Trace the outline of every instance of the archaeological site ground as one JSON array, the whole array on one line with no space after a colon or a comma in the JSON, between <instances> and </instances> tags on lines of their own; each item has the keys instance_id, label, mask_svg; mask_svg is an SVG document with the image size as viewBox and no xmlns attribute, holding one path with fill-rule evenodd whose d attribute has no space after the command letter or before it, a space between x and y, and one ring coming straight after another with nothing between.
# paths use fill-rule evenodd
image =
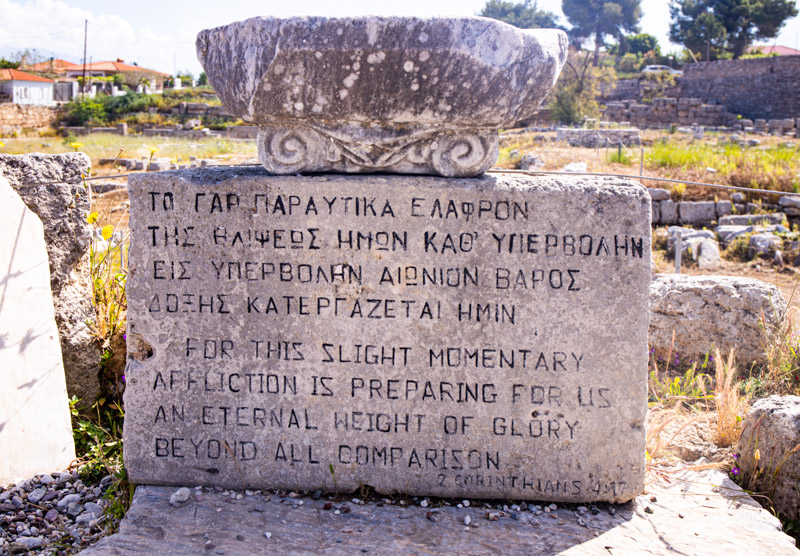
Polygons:
<instances>
[{"instance_id":1,"label":"archaeological site ground","mask_svg":"<svg viewBox=\"0 0 800 556\"><path fill-rule=\"evenodd\" d=\"M687 2L675 2L670 36L684 48L669 55L637 27L646 6L622 7L609 31L588 31L571 2L563 2L564 21L534 4L491 1L475 16L254 17L194 32L202 77L163 73L121 63L77 78L79 63L0 60L0 168L0 554L720 554L798 554L800 533L800 52L779 57L733 43L733 32L696 46ZM707 12L724 21L719 2L707 0ZM785 19L797 16L793 1L781 5Z\"/></svg>"}]
</instances>

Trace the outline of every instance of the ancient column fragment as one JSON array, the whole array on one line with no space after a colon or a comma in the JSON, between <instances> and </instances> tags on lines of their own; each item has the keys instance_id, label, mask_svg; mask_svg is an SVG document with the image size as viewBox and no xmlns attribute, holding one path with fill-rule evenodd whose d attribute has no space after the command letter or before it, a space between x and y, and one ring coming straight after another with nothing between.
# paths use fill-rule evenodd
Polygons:
<instances>
[{"instance_id":1,"label":"ancient column fragment","mask_svg":"<svg viewBox=\"0 0 800 556\"><path fill-rule=\"evenodd\" d=\"M475 17L430 19L388 17L310 18L255 18L200 32L197 39L197 54L219 97L230 112L259 126L258 145L259 159L267 170L276 174L325 171L357 173L370 172L392 172L454 176L474 176L488 169L498 158L498 130L530 116L552 88L567 56L567 37L561 30L523 30L495 20Z\"/></svg>"}]
</instances>

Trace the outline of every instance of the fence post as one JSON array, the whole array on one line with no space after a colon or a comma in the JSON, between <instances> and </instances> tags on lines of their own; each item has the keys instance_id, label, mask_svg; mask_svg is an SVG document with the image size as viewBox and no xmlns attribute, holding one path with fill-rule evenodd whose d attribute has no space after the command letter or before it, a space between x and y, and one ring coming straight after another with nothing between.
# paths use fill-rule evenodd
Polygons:
<instances>
[{"instance_id":1,"label":"fence post","mask_svg":"<svg viewBox=\"0 0 800 556\"><path fill-rule=\"evenodd\" d=\"M644 153L644 149L642 146L640 154L640 177L643 176L643 171Z\"/></svg>"}]
</instances>

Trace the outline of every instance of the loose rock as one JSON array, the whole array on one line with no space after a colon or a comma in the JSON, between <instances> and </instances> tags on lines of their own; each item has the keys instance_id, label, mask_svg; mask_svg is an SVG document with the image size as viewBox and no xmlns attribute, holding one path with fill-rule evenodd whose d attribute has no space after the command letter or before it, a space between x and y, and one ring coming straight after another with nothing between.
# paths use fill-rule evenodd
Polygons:
<instances>
[{"instance_id":1,"label":"loose rock","mask_svg":"<svg viewBox=\"0 0 800 556\"><path fill-rule=\"evenodd\" d=\"M174 507L180 507L186 504L190 499L192 492L189 488L183 487L174 492L170 497L170 504Z\"/></svg>"},{"instance_id":2,"label":"loose rock","mask_svg":"<svg viewBox=\"0 0 800 556\"><path fill-rule=\"evenodd\" d=\"M800 509L798 483L800 475L800 450L795 449L800 443L800 396L776 396L759 399L753 404L745 420L737 449L739 456L738 464L744 484L753 489L767 493L778 514L800 521Z\"/></svg>"},{"instance_id":3,"label":"loose rock","mask_svg":"<svg viewBox=\"0 0 800 556\"><path fill-rule=\"evenodd\" d=\"M650 286L650 307L651 313L649 341L657 356L665 356L671 351L684 359L702 360L714 347L718 347L723 355L731 349L735 349L736 362L745 366L751 362L764 360L764 334L774 330L784 319L786 308L786 303L780 291L772 284L749 278L712 276L671 275L656 275ZM761 322L762 313L766 321L766 329Z\"/></svg>"}]
</instances>

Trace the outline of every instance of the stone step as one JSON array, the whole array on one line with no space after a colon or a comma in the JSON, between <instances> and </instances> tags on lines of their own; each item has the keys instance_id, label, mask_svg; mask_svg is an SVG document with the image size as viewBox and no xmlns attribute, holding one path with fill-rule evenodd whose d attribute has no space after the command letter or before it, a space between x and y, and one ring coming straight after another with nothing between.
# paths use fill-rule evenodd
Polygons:
<instances>
[{"instance_id":1,"label":"stone step","mask_svg":"<svg viewBox=\"0 0 800 556\"><path fill-rule=\"evenodd\" d=\"M454 506L403 507L369 501L362 505L352 503L350 495L325 510L327 500L310 497L246 496L238 500L219 492L203 493L198 501L193 491L187 504L178 508L170 506L170 496L176 492L176 487L138 486L130 510L120 525L120 532L81 552L83 556L157 554L185 555L206 554L408 554L673 554L800 554L791 538L780 531L780 523L718 469L701 472L668 473L669 482L648 485L648 492L623 505L599 505L597 514L561 505L555 511L503 511L474 500L467 509ZM497 520L487 520L487 512L494 513ZM350 511L334 512L344 504Z\"/></svg>"}]
</instances>

